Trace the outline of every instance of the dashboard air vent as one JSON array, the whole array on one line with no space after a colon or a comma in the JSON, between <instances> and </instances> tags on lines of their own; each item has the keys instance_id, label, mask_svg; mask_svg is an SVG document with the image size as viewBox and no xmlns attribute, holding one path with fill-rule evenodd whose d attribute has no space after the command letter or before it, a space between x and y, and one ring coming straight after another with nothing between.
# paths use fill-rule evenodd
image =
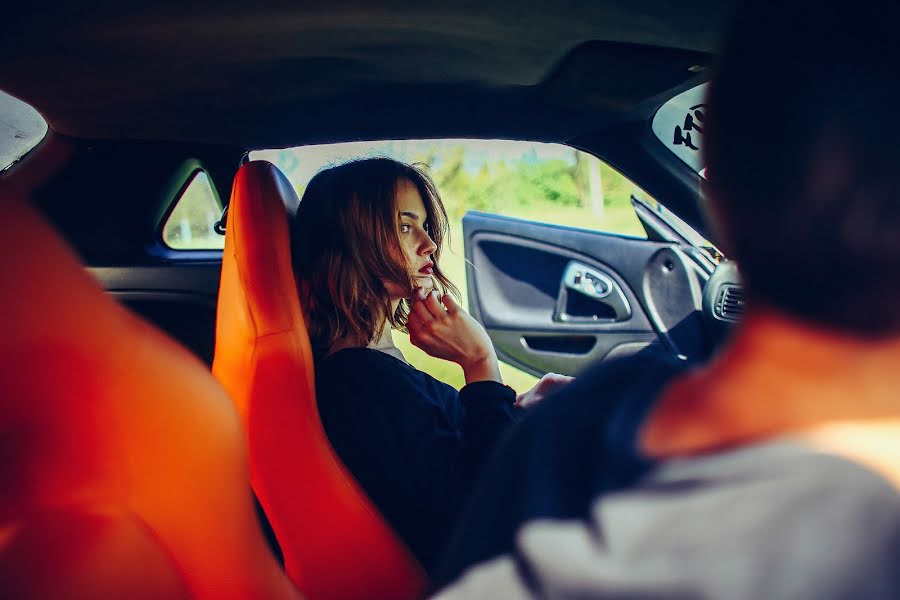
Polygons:
<instances>
[{"instance_id":1,"label":"dashboard air vent","mask_svg":"<svg viewBox=\"0 0 900 600\"><path fill-rule=\"evenodd\" d=\"M731 321L738 321L743 316L745 301L745 294L741 287L734 285L723 285L717 294L715 306L715 316L722 320Z\"/></svg>"}]
</instances>

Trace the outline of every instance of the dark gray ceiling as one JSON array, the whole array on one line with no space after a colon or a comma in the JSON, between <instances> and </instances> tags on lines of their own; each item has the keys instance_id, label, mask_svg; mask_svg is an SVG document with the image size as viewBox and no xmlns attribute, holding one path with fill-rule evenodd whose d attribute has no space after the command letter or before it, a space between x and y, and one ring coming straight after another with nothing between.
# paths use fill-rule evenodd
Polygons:
<instances>
[{"instance_id":1,"label":"dark gray ceiling","mask_svg":"<svg viewBox=\"0 0 900 600\"><path fill-rule=\"evenodd\" d=\"M656 1L575 0L551 2L390 1L314 2L140 2L88 0L84 2L37 3L5 13L0 46L0 87L36 106L56 130L76 137L221 142L253 147L368 137L455 135L568 139L581 130L601 127L606 120L646 109L649 100L695 75L688 68L709 63L733 4L730 0Z\"/></svg>"}]
</instances>

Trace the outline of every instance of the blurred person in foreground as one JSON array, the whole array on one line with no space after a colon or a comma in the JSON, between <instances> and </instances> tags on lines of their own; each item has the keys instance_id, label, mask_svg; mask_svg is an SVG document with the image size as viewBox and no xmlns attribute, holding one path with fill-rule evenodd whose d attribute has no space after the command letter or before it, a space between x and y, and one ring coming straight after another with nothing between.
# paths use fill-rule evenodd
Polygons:
<instances>
[{"instance_id":1,"label":"blurred person in foreground","mask_svg":"<svg viewBox=\"0 0 900 600\"><path fill-rule=\"evenodd\" d=\"M460 598L900 598L900 84L899 5L865 0L839 9L816 2L754 2L742 7L728 36L709 90L705 146L709 183L709 212L729 255L739 262L749 298L746 316L726 348L706 366L695 368L657 358L637 357L599 366L538 407L508 438L488 464L442 568L440 600Z\"/></svg>"}]
</instances>

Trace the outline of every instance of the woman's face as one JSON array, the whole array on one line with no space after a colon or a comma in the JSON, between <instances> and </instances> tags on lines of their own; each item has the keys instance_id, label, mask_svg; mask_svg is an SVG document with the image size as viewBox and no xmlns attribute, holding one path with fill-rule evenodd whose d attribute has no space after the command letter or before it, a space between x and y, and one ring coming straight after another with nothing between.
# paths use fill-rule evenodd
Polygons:
<instances>
[{"instance_id":1,"label":"woman's face","mask_svg":"<svg viewBox=\"0 0 900 600\"><path fill-rule=\"evenodd\" d=\"M416 287L422 287L428 290L434 287L432 275L434 265L432 255L437 248L429 233L429 224L427 220L427 214L423 200L416 186L407 179L402 179L398 182L395 196L396 220L398 231L399 246L408 271ZM406 288L405 282L401 284L385 281L385 286L392 299L409 298L414 290Z\"/></svg>"}]
</instances>

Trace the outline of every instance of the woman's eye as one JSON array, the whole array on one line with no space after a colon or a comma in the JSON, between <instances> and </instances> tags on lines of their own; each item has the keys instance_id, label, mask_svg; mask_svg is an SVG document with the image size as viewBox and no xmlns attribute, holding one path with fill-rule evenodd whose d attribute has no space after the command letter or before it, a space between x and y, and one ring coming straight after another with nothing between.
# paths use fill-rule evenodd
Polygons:
<instances>
[{"instance_id":1,"label":"woman's eye","mask_svg":"<svg viewBox=\"0 0 900 600\"><path fill-rule=\"evenodd\" d=\"M401 233L409 233L411 230L411 226L408 224L402 224L401 223L400 228Z\"/></svg>"}]
</instances>

